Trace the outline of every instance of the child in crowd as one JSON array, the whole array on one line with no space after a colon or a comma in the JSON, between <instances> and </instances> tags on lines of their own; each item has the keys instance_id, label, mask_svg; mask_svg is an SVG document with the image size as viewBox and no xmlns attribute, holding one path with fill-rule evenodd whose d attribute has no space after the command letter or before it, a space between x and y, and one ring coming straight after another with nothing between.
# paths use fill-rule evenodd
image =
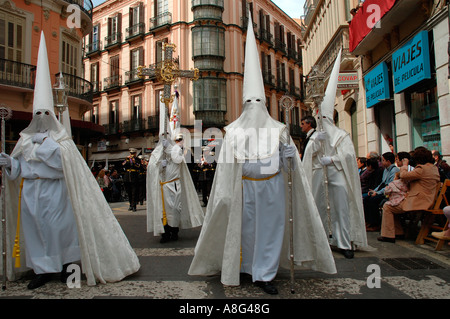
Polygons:
<instances>
[{"instance_id":1,"label":"child in crowd","mask_svg":"<svg viewBox=\"0 0 450 319\"><path fill-rule=\"evenodd\" d=\"M408 185L400 178L400 174L398 171L395 175L395 179L385 187L385 194L388 198L388 201L386 203L392 206L397 206L405 197L408 190Z\"/></svg>"}]
</instances>

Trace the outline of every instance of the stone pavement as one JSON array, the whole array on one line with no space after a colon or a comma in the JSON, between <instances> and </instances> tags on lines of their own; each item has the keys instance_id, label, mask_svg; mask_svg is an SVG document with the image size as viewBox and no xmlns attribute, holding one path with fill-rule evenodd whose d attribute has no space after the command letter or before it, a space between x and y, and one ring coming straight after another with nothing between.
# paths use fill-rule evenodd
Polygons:
<instances>
[{"instance_id":1,"label":"stone pavement","mask_svg":"<svg viewBox=\"0 0 450 319\"><path fill-rule=\"evenodd\" d=\"M369 299L450 299L450 246L445 245L441 252L436 252L431 245L415 246L413 240L398 240L396 244L377 242L378 233L368 233L369 249L355 251L355 259L345 259L339 251L333 251L338 273L333 275L329 275L309 270L295 270L295 294L290 293L289 278L289 270L281 269L275 280L280 294L273 296L269 296L253 285L248 278L243 278L239 287L224 287L220 282L220 276L202 277L187 276L187 272L194 253L194 248L201 228L180 231L180 240L160 245L159 238L146 231L146 206L139 204L137 212L128 212L128 203L111 203L112 209L140 260L141 268L137 273L118 283L100 284L90 288L82 279L81 288L69 288L57 279L33 291L27 290L27 280L8 282L6 291L0 291L0 299L139 299L176 300L180 303L219 300L246 300L254 302L261 300L312 300Z\"/></svg>"}]
</instances>

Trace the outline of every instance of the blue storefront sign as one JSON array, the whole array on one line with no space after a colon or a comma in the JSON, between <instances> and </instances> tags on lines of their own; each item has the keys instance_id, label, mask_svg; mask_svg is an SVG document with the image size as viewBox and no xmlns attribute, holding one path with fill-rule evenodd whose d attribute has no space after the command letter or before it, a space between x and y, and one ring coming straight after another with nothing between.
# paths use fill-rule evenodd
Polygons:
<instances>
[{"instance_id":1,"label":"blue storefront sign","mask_svg":"<svg viewBox=\"0 0 450 319\"><path fill-rule=\"evenodd\" d=\"M390 98L390 94L388 73L388 69L386 63L382 62L364 77L365 88L366 94L366 103L367 109L375 105L381 101Z\"/></svg>"},{"instance_id":2,"label":"blue storefront sign","mask_svg":"<svg viewBox=\"0 0 450 319\"><path fill-rule=\"evenodd\" d=\"M393 78L394 82L394 92L398 93L415 84L425 79L431 79L431 74L430 55L429 48L428 31L422 31L392 55Z\"/></svg>"}]
</instances>

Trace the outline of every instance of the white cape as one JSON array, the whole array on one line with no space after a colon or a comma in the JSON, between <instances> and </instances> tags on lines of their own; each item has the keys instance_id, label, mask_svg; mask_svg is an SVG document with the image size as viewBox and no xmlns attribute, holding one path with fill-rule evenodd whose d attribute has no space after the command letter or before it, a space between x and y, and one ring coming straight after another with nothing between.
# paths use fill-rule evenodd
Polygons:
<instances>
[{"instance_id":1,"label":"white cape","mask_svg":"<svg viewBox=\"0 0 450 319\"><path fill-rule=\"evenodd\" d=\"M350 212L350 233L351 241L357 246L364 247L368 246L363 207L361 186L358 172L354 147L348 133L341 129L334 127L332 131L332 137L329 132L327 137L332 140L327 143L329 148L334 148L341 164L344 172L346 182ZM312 184L313 178L313 169L321 169L312 163L318 159L313 159L314 153L317 149L320 142L316 140L317 133L314 133L311 137L305 150L302 161L308 182Z\"/></svg>"},{"instance_id":2,"label":"white cape","mask_svg":"<svg viewBox=\"0 0 450 319\"><path fill-rule=\"evenodd\" d=\"M66 184L70 197L78 231L78 236L81 253L81 261L82 271L86 276L88 285L93 285L97 283L116 282L138 271L140 267L138 258L103 195L95 179L73 141L67 137L59 140ZM6 196L7 230L7 278L11 281L16 280L21 274L30 269L25 266L25 252L27 248L23 239L23 232L20 237L21 261L21 268L14 268L14 259L12 255L17 224L20 178L11 181L7 179L5 191ZM15 157L21 150L23 134L11 156Z\"/></svg>"},{"instance_id":3,"label":"white cape","mask_svg":"<svg viewBox=\"0 0 450 319\"><path fill-rule=\"evenodd\" d=\"M163 155L164 148L162 144L162 138L153 151L148 164L147 171L147 232L153 232L154 236L158 236L164 232L164 226L162 220L163 216L162 199L159 170ZM180 164L181 202L180 225L180 229L187 229L201 226L203 222L204 216L203 210L200 204L198 195L195 188L189 171L186 162L183 160Z\"/></svg>"},{"instance_id":4,"label":"white cape","mask_svg":"<svg viewBox=\"0 0 450 319\"><path fill-rule=\"evenodd\" d=\"M243 163L239 163L235 156L233 144L229 142L226 134L221 149L203 226L195 250L195 254L189 270L189 275L213 275L221 272L221 282L225 285L240 285L240 263L242 216L242 169ZM308 183L304 177L305 174L298 153L295 157L295 164L296 170L292 172L293 184L292 189L293 193L294 245L294 259L296 265L331 274L336 273L336 269L332 253L316 206ZM286 224L280 266L286 268L290 267L289 248L289 212L286 212ZM230 163L223 159L235 159ZM285 183L286 190L285 194L288 196L287 183ZM290 144L294 145L292 139ZM283 177L287 180L287 176Z\"/></svg>"}]
</instances>

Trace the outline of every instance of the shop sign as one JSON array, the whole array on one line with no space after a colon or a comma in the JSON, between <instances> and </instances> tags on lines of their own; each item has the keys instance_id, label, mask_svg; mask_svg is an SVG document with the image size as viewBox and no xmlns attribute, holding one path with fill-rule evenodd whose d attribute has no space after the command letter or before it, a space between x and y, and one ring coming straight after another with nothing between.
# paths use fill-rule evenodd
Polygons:
<instances>
[{"instance_id":1,"label":"shop sign","mask_svg":"<svg viewBox=\"0 0 450 319\"><path fill-rule=\"evenodd\" d=\"M382 100L390 99L390 94L388 73L388 69L386 63L382 62L364 77L365 90L366 94L366 104L367 108L374 106Z\"/></svg>"},{"instance_id":2,"label":"shop sign","mask_svg":"<svg viewBox=\"0 0 450 319\"><path fill-rule=\"evenodd\" d=\"M431 71L429 47L428 32L426 31L422 31L392 55L392 60L394 83L394 90L396 94L415 84L425 79L431 79Z\"/></svg>"},{"instance_id":3,"label":"shop sign","mask_svg":"<svg viewBox=\"0 0 450 319\"><path fill-rule=\"evenodd\" d=\"M358 74L359 73L351 71L353 72L342 72L339 74L338 81L338 89L355 89L359 88L358 75Z\"/></svg>"}]
</instances>

